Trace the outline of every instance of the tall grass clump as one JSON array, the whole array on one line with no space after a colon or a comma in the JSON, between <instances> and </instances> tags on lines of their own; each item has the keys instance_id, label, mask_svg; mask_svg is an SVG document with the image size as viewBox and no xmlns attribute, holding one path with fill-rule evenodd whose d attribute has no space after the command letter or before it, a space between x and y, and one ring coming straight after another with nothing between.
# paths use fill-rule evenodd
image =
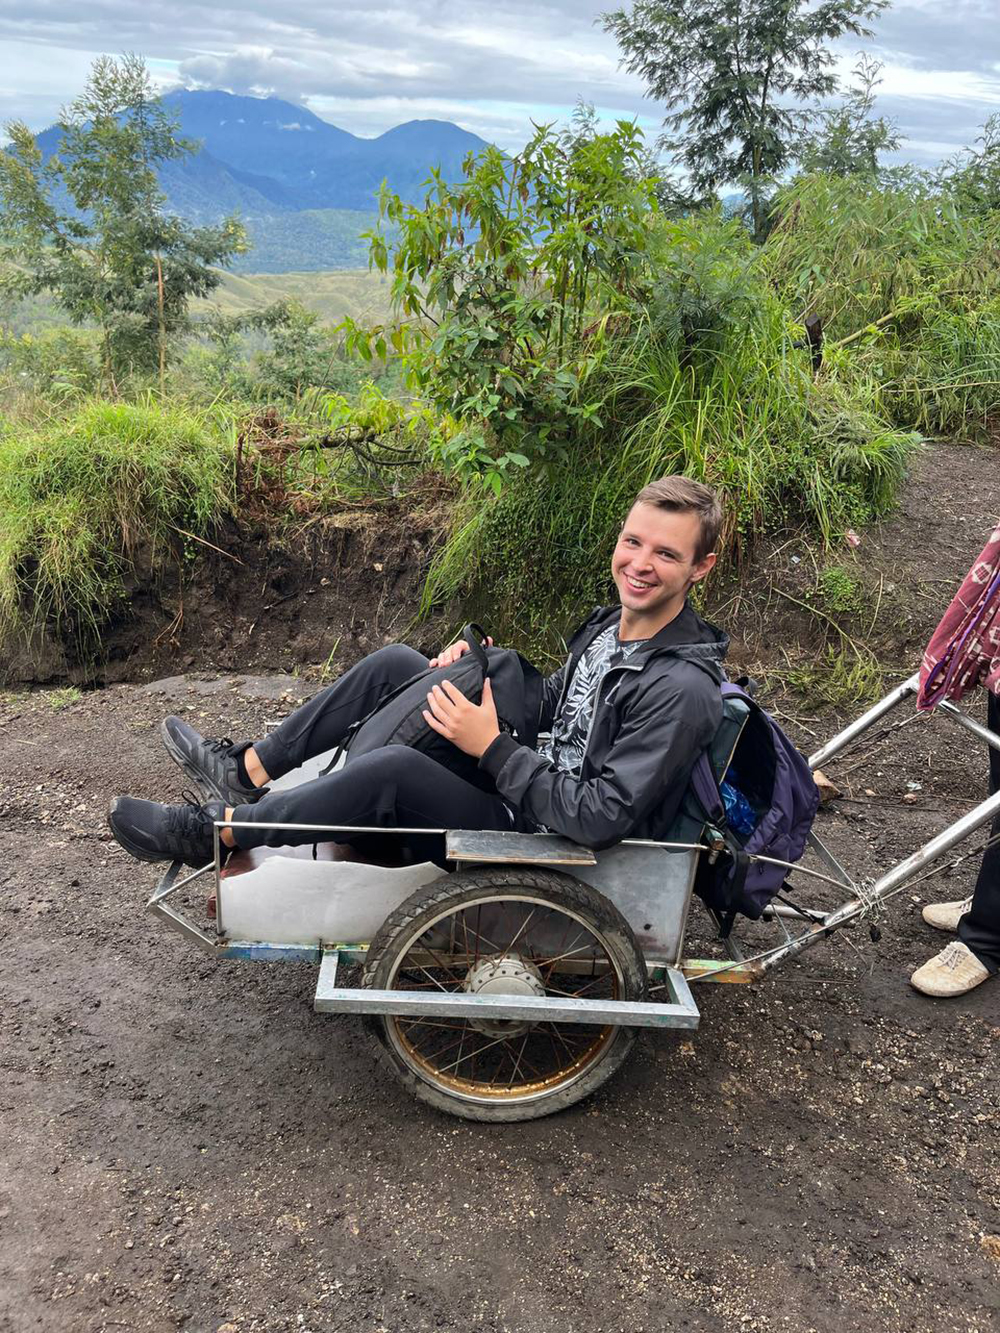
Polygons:
<instances>
[{"instance_id":1,"label":"tall grass clump","mask_svg":"<svg viewBox=\"0 0 1000 1333\"><path fill-rule=\"evenodd\" d=\"M30 430L10 428L0 431L0 512L5 517L0 532L0 639L47 625L75 638L83 647L93 646L109 612L125 593L125 575L139 557L153 559L166 548L181 549L185 534L202 535L232 505L233 461L230 445L208 419L178 408L161 407L152 400L140 405L89 401L68 417Z\"/></svg>"},{"instance_id":2,"label":"tall grass clump","mask_svg":"<svg viewBox=\"0 0 1000 1333\"><path fill-rule=\"evenodd\" d=\"M425 604L456 595L501 635L515 635L542 653L559 648L549 627L565 627L575 613L609 596L608 564L618 529L637 490L658 476L679 471L720 488L728 517L722 541L723 556L738 559L751 536L790 522L808 524L826 540L889 509L915 439L881 422L863 388L814 377L809 353L740 225L710 214L659 226L651 242L656 277L648 298L618 320L599 374L599 408L592 429L581 431L571 467L511 478L497 499L470 492L465 516L430 573Z\"/></svg>"},{"instance_id":3,"label":"tall grass clump","mask_svg":"<svg viewBox=\"0 0 1000 1333\"><path fill-rule=\"evenodd\" d=\"M829 374L864 387L880 412L896 425L933 434L983 430L1000 407L1000 211L965 211L959 192L914 181L905 186L884 187L864 178L811 175L795 183L779 198L780 217L763 250L762 260L780 295L797 319L815 313L823 319L826 336L825 363Z\"/></svg>"}]
</instances>

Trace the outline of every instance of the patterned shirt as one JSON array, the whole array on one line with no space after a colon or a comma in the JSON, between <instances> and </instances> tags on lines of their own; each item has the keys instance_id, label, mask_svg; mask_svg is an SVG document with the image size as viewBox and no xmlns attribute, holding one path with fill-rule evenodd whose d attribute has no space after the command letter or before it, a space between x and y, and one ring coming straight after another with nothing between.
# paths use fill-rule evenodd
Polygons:
<instances>
[{"instance_id":1,"label":"patterned shirt","mask_svg":"<svg viewBox=\"0 0 1000 1333\"><path fill-rule=\"evenodd\" d=\"M618 642L617 627L611 626L596 637L583 653L573 672L562 708L553 722L551 736L539 744L538 751L559 771L580 775L592 718L600 685L608 670L626 660L644 641Z\"/></svg>"}]
</instances>

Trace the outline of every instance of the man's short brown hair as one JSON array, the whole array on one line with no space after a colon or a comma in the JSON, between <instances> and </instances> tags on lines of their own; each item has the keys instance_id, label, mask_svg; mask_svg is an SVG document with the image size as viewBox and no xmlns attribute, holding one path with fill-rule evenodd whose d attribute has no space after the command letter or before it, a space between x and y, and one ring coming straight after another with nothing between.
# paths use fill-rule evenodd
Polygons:
<instances>
[{"instance_id":1,"label":"man's short brown hair","mask_svg":"<svg viewBox=\"0 0 1000 1333\"><path fill-rule=\"evenodd\" d=\"M720 503L712 488L682 475L670 475L649 483L639 492L634 503L644 503L669 512L692 512L697 515L700 528L700 537L694 556L696 563L715 550L722 522L722 511Z\"/></svg>"}]
</instances>

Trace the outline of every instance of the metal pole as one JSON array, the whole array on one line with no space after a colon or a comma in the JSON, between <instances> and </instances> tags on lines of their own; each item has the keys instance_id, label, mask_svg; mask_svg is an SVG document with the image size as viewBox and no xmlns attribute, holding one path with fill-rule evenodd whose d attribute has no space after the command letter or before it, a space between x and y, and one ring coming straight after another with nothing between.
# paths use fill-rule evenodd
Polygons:
<instances>
[{"instance_id":1,"label":"metal pole","mask_svg":"<svg viewBox=\"0 0 1000 1333\"><path fill-rule=\"evenodd\" d=\"M886 898L926 866L946 853L967 836L1000 814L1000 792L997 792L894 867L874 883L862 898L853 899L828 915L823 923L760 960L760 970L765 971L815 945L831 931L864 912L871 905Z\"/></svg>"},{"instance_id":2,"label":"metal pole","mask_svg":"<svg viewBox=\"0 0 1000 1333\"><path fill-rule=\"evenodd\" d=\"M820 767L854 740L903 700L916 693L919 687L919 673L914 674L884 698L833 738L811 756L808 761L811 770Z\"/></svg>"},{"instance_id":3,"label":"metal pole","mask_svg":"<svg viewBox=\"0 0 1000 1333\"><path fill-rule=\"evenodd\" d=\"M1000 735L966 715L953 703L949 701L943 701L936 706L937 710L943 711L958 724L985 742L992 748L1000 750Z\"/></svg>"}]
</instances>

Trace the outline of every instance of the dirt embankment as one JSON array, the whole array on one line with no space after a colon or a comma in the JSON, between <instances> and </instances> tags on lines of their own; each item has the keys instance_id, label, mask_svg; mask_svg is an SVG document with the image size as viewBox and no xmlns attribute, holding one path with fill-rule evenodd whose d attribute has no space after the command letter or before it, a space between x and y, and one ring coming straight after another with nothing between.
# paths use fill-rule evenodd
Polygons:
<instances>
[{"instance_id":1,"label":"dirt embankment","mask_svg":"<svg viewBox=\"0 0 1000 1333\"><path fill-rule=\"evenodd\" d=\"M81 659L72 641L50 634L7 645L0 653L0 680L10 685L87 685L149 680L179 670L268 672L278 670L321 681L380 645L402 638L428 650L462 618L458 606L431 620L416 620L424 576L447 527L447 506L431 495L423 507L408 511L395 502L313 518L280 539L262 523L230 524L207 544L188 546L198 556L191 563L139 564L126 600L101 634L101 660ZM876 662L889 678L907 672L970 560L969 552L1000 512L998 448L936 445L916 457L899 509L889 520L863 532L856 547L845 536L823 555L800 533L780 534L760 542L739 568L721 569L708 590L706 613L730 632L732 674L747 671L818 703L844 696L843 683L830 685L828 651L843 658L843 671L863 666L870 686Z\"/></svg>"},{"instance_id":2,"label":"dirt embankment","mask_svg":"<svg viewBox=\"0 0 1000 1333\"><path fill-rule=\"evenodd\" d=\"M71 639L48 633L10 644L0 656L0 679L12 685L103 685L125 680L144 681L179 669L307 672L315 678L401 636L411 626L418 606L423 575L441 532L440 510L404 514L397 506L318 517L279 539L261 525L231 525L213 534L212 543L188 547L198 555L188 568L176 562L139 563L126 598L102 632L99 656L82 657Z\"/></svg>"},{"instance_id":3,"label":"dirt embankment","mask_svg":"<svg viewBox=\"0 0 1000 1333\"><path fill-rule=\"evenodd\" d=\"M141 911L156 874L109 844L103 814L111 794L176 795L183 783L159 745L159 717L179 709L207 734L253 735L312 686L300 678L258 679L212 655L235 647L207 629L204 656L182 671L196 641L180 639L162 683L116 684L78 697L41 690L0 696L0 1326L1 1333L185 1329L200 1333L467 1333L659 1333L668 1328L703 1333L989 1333L1000 1319L1000 981L955 1002L935 1005L909 990L906 974L942 942L920 922L918 900L968 893L976 857L888 904L874 941L864 925L755 987L702 987L702 1025L695 1034L647 1033L627 1067L595 1098L547 1121L489 1128L450 1120L418 1107L378 1066L355 1019L313 1014L314 968L215 961ZM831 770L846 794L820 814L822 835L859 875L882 870L979 796L986 759L939 724L917 721ZM892 665L908 666L1000 507L995 452L936 449L919 465L896 520L862 539L858 562L899 588ZM287 666L288 642L338 607L356 614L356 652L399 630L385 604L347 581L284 604L268 667ZM736 649L748 665L777 650L766 624L755 641L747 607ZM833 726L785 703L803 747ZM248 592L241 614L246 646L255 612ZM691 950L709 947L699 916ZM219 580L241 576L220 556ZM378 533L364 558L380 561Z\"/></svg>"}]
</instances>

